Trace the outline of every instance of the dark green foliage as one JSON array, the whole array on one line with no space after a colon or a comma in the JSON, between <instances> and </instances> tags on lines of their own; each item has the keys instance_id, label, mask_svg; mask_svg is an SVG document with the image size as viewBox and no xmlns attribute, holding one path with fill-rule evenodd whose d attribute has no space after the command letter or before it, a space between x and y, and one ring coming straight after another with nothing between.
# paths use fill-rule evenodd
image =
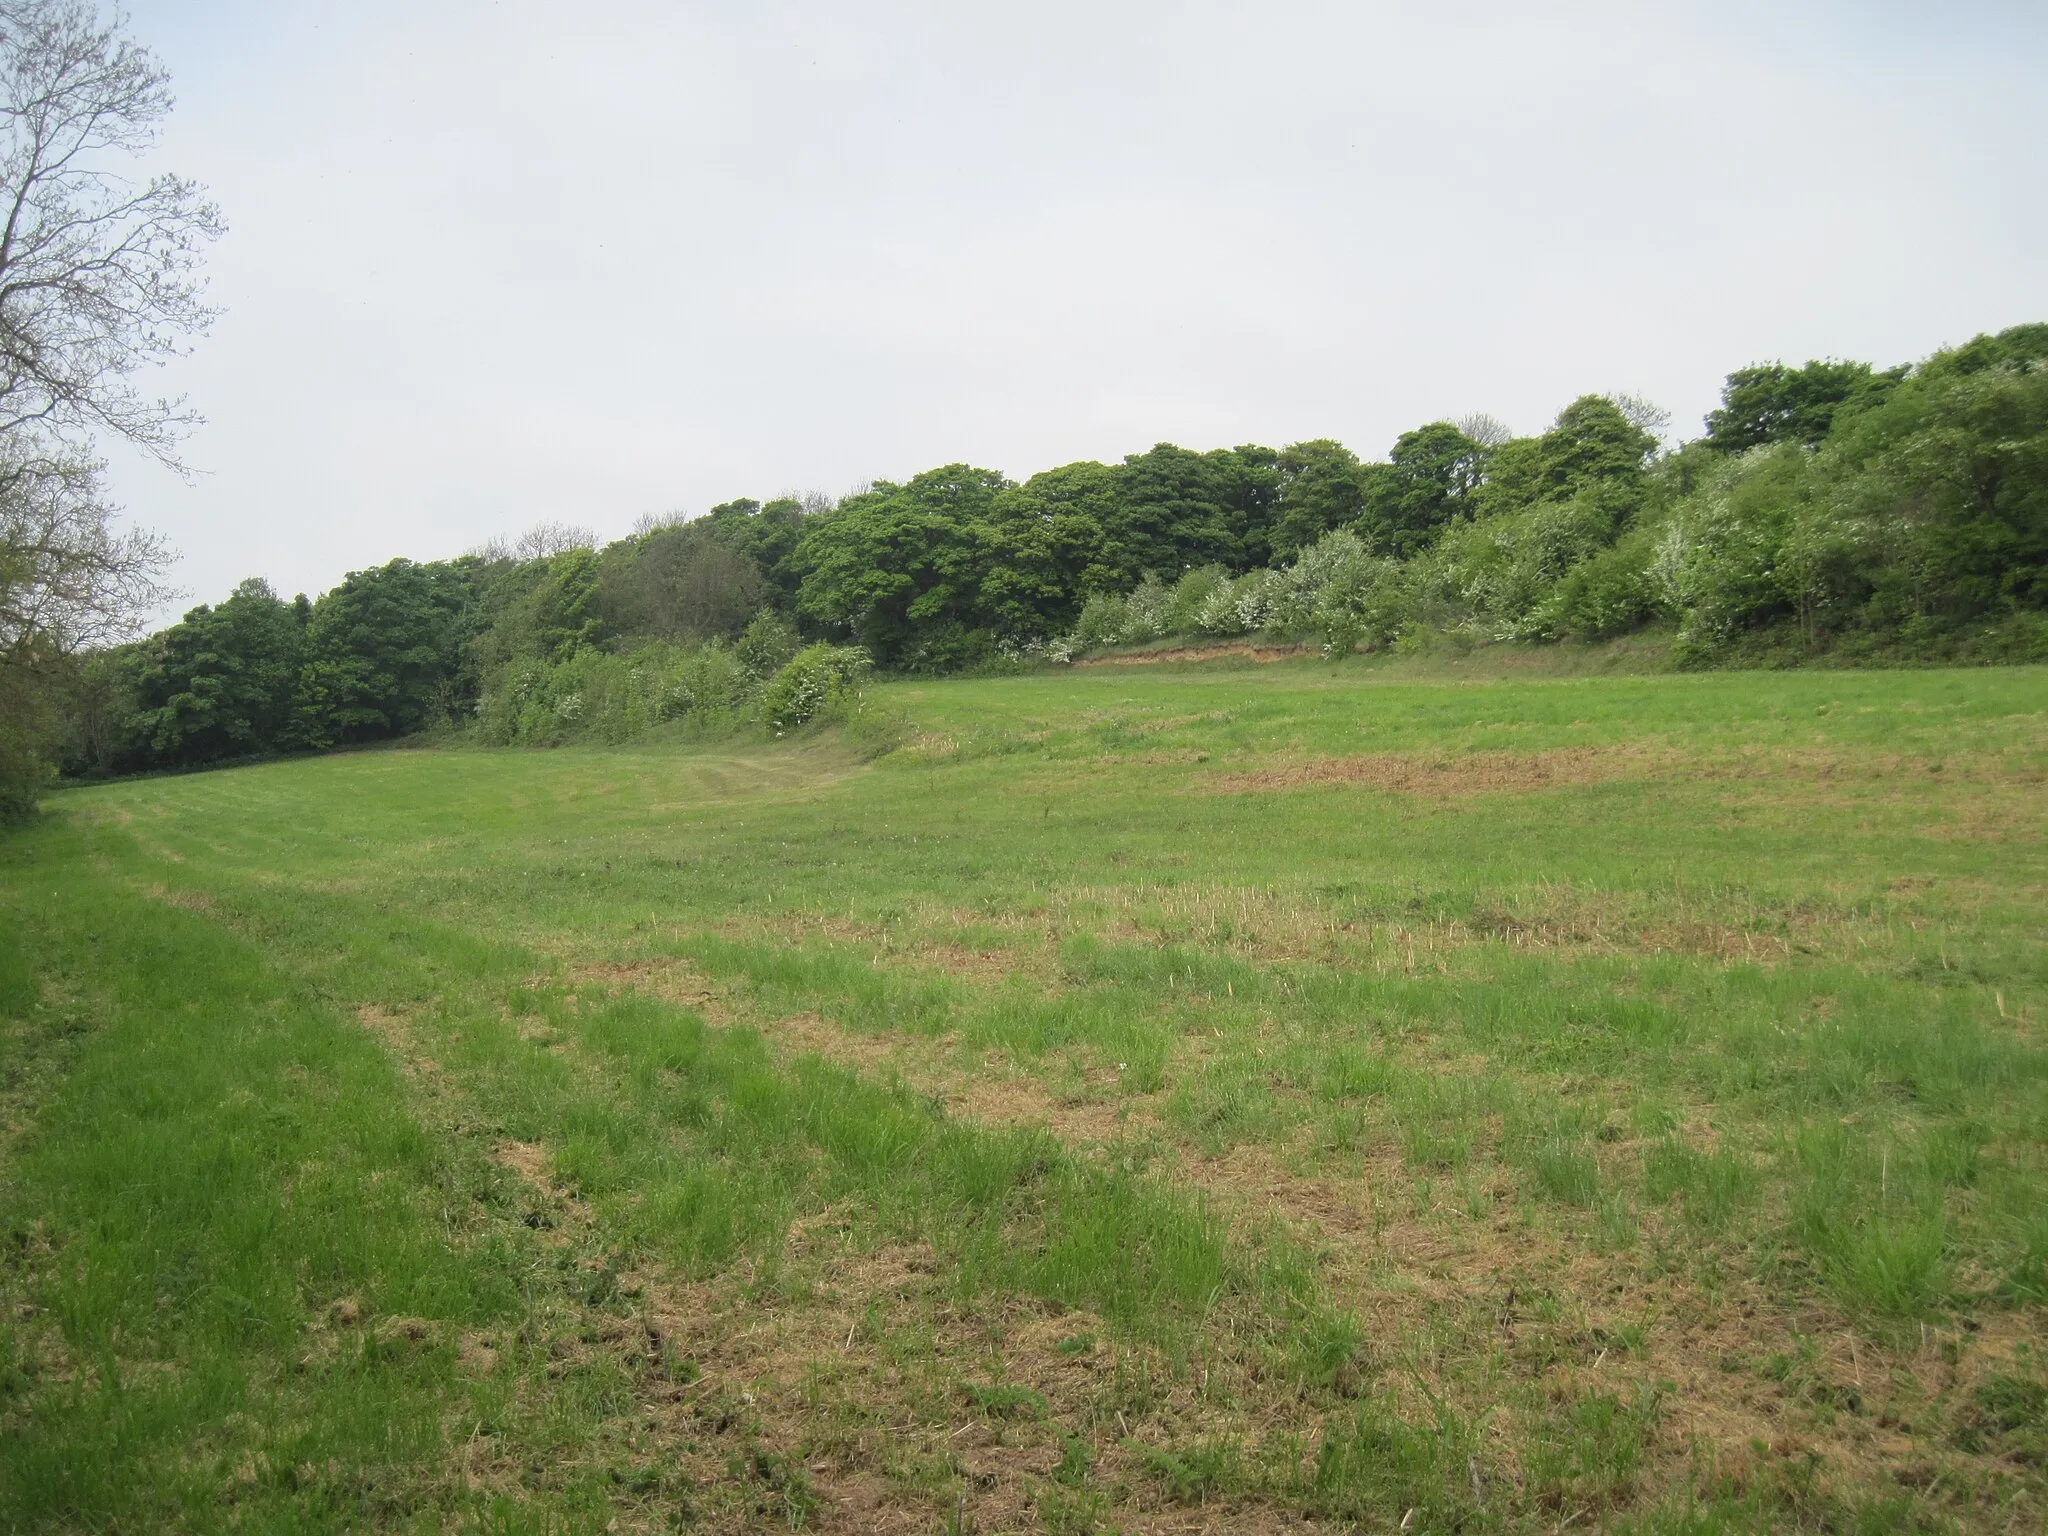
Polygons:
<instances>
[{"instance_id":1,"label":"dark green foliage","mask_svg":"<svg viewBox=\"0 0 2048 1536\"><path fill-rule=\"evenodd\" d=\"M1925 376L1906 381L1883 406L1852 421L1831 449L1831 464L1843 479L1841 502L1849 513L1872 527L1874 560L1867 579L1882 614L1904 620L1923 615L1959 618L2007 607L2048 607L2048 366L2011 362L1984 368L1949 368L1937 357Z\"/></svg>"},{"instance_id":2,"label":"dark green foliage","mask_svg":"<svg viewBox=\"0 0 2048 1536\"><path fill-rule=\"evenodd\" d=\"M1278 467L1271 451L1250 447L1199 453L1162 443L1145 453L1127 456L1119 472L1114 517L1102 528L1108 561L1134 577L1150 572L1169 578L1190 567L1214 563L1236 573L1264 563L1271 557L1270 521Z\"/></svg>"},{"instance_id":3,"label":"dark green foliage","mask_svg":"<svg viewBox=\"0 0 2048 1536\"><path fill-rule=\"evenodd\" d=\"M1070 609L1077 612L1088 593L1125 590L1143 578L1145 567L1134 562L1124 540L1109 537L1120 521L1121 469L1092 462L1082 462L1046 470L997 498L993 511L995 522L1012 546L1039 561Z\"/></svg>"},{"instance_id":4,"label":"dark green foliage","mask_svg":"<svg viewBox=\"0 0 2048 1536\"><path fill-rule=\"evenodd\" d=\"M712 538L752 564L773 589L780 607L792 606L801 579L791 560L800 540L806 516L802 503L783 497L763 504L745 498L713 507L701 521Z\"/></svg>"},{"instance_id":5,"label":"dark green foliage","mask_svg":"<svg viewBox=\"0 0 2048 1536\"><path fill-rule=\"evenodd\" d=\"M465 645L471 633L484 568L476 561L427 563L398 559L371 570L354 572L314 606L309 632L309 661L301 685L298 730L279 745L313 747L385 739L405 735L449 717L474 686L466 675Z\"/></svg>"},{"instance_id":6,"label":"dark green foliage","mask_svg":"<svg viewBox=\"0 0 2048 1536\"><path fill-rule=\"evenodd\" d=\"M1274 519L1269 540L1274 557L1291 557L1318 541L1324 534L1356 523L1365 511L1372 472L1385 466L1366 466L1344 445L1326 439L1293 444L1277 455L1278 480Z\"/></svg>"},{"instance_id":7,"label":"dark green foliage","mask_svg":"<svg viewBox=\"0 0 2048 1536\"><path fill-rule=\"evenodd\" d=\"M1404 558L1417 554L1430 543L1445 524L1460 513L1483 482L1489 455L1451 423L1438 422L1401 434L1385 465L1366 466L1359 518L1362 533L1378 552Z\"/></svg>"},{"instance_id":8,"label":"dark green foliage","mask_svg":"<svg viewBox=\"0 0 2048 1536\"><path fill-rule=\"evenodd\" d=\"M404 736L471 711L478 691L472 644L489 583L489 568L476 559L422 564L402 559L351 575L317 602L280 600L261 579L246 580L220 605L196 607L175 625L138 644L97 653L68 669L63 695L68 737L63 756L68 772L87 774L192 766L274 752L304 750Z\"/></svg>"},{"instance_id":9,"label":"dark green foliage","mask_svg":"<svg viewBox=\"0 0 2048 1536\"><path fill-rule=\"evenodd\" d=\"M0 828L32 817L40 796L52 776L50 746L62 730L55 711L60 663L57 658L16 658L0 668Z\"/></svg>"},{"instance_id":10,"label":"dark green foliage","mask_svg":"<svg viewBox=\"0 0 2048 1536\"><path fill-rule=\"evenodd\" d=\"M1968 343L1936 353L1917 370L1923 379L1940 380L2005 368L2022 368L2048 361L2048 323L2031 323L2012 327L1995 334L1981 334Z\"/></svg>"},{"instance_id":11,"label":"dark green foliage","mask_svg":"<svg viewBox=\"0 0 2048 1536\"><path fill-rule=\"evenodd\" d=\"M1475 494L1479 514L1507 512L1545 502L1562 501L1588 490L1619 490L1622 505L1635 498L1655 439L1629 421L1613 400L1589 394L1562 410L1552 428L1537 439L1514 439L1493 452L1484 484Z\"/></svg>"},{"instance_id":12,"label":"dark green foliage","mask_svg":"<svg viewBox=\"0 0 2048 1536\"><path fill-rule=\"evenodd\" d=\"M1878 403L1904 374L1902 369L1879 374L1866 362L1812 361L1797 370L1779 362L1739 369L1727 376L1720 406L1706 417L1707 443L1722 451L1738 452L1769 444L1792 443L1814 448L1827 438L1838 412L1844 407Z\"/></svg>"},{"instance_id":13,"label":"dark green foliage","mask_svg":"<svg viewBox=\"0 0 2048 1536\"><path fill-rule=\"evenodd\" d=\"M604 567L595 551L577 548L511 567L497 574L489 593L492 621L476 642L476 656L486 672L520 657L559 662L604 639L606 631L600 585ZM660 572L655 572L649 584L659 584Z\"/></svg>"},{"instance_id":14,"label":"dark green foliage","mask_svg":"<svg viewBox=\"0 0 2048 1536\"><path fill-rule=\"evenodd\" d=\"M602 552L598 588L598 609L601 632L676 640L731 639L767 606L772 588L753 559L718 537L706 519L660 528L640 539L615 544Z\"/></svg>"},{"instance_id":15,"label":"dark green foliage","mask_svg":"<svg viewBox=\"0 0 2048 1536\"><path fill-rule=\"evenodd\" d=\"M850 636L885 662L915 670L946 671L978 658L988 647L980 601L982 578L994 560L995 544L988 520L994 498L1009 485L999 473L954 465L924 473L901 486L885 482L848 500L808 530L794 558L803 575L798 607L830 632Z\"/></svg>"},{"instance_id":16,"label":"dark green foliage","mask_svg":"<svg viewBox=\"0 0 2048 1536\"><path fill-rule=\"evenodd\" d=\"M135 712L130 727L137 739L132 749L153 763L188 765L266 752L295 729L302 671L308 659L311 607L302 596L294 604L281 601L262 580L251 577L218 607L198 606L137 650L134 676Z\"/></svg>"}]
</instances>

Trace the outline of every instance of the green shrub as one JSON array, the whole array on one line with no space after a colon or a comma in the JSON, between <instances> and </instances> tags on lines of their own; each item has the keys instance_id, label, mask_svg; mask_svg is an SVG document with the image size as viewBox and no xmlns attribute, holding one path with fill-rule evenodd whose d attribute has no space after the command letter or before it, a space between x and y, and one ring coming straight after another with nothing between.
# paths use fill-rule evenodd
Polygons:
<instances>
[{"instance_id":1,"label":"green shrub","mask_svg":"<svg viewBox=\"0 0 2048 1536\"><path fill-rule=\"evenodd\" d=\"M868 653L860 648L815 644L798 653L769 681L762 698L762 715L769 729L778 737L844 708L856 698L857 685L872 668Z\"/></svg>"},{"instance_id":2,"label":"green shrub","mask_svg":"<svg viewBox=\"0 0 2048 1536\"><path fill-rule=\"evenodd\" d=\"M622 655L586 648L556 663L534 659L513 662L490 680L477 707L477 731L485 741L508 745L552 746L581 740L620 744L666 722L688 722L700 729L729 730L751 706L762 685L732 649L716 642L693 646L657 642Z\"/></svg>"},{"instance_id":3,"label":"green shrub","mask_svg":"<svg viewBox=\"0 0 2048 1536\"><path fill-rule=\"evenodd\" d=\"M770 677L788 663L803 646L795 628L786 618L770 609L764 609L753 618L734 645L734 652L741 665L757 677Z\"/></svg>"}]
</instances>

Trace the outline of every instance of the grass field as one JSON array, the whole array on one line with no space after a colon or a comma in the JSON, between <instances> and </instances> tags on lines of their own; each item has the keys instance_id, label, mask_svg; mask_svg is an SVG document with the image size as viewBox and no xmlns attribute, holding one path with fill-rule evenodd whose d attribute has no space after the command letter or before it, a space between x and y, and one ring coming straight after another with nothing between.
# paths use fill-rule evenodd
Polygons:
<instances>
[{"instance_id":1,"label":"grass field","mask_svg":"<svg viewBox=\"0 0 2048 1536\"><path fill-rule=\"evenodd\" d=\"M877 689L915 731L870 762L838 738L597 752L386 751L61 792L42 825L0 844L0 1526L25 1530L1279 1530L2042 1530L2048 1507L2048 671L1487 678L1289 664L1131 667Z\"/></svg>"}]
</instances>

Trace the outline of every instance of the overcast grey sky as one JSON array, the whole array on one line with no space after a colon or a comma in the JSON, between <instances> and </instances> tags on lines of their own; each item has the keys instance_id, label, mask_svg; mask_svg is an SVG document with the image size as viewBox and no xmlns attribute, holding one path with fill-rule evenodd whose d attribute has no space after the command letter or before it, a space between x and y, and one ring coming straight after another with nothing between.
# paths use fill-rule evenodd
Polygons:
<instances>
[{"instance_id":1,"label":"overcast grey sky","mask_svg":"<svg viewBox=\"0 0 2048 1536\"><path fill-rule=\"evenodd\" d=\"M209 267L223 319L168 380L209 418L188 445L195 481L116 455L115 486L133 518L171 538L191 600L216 600L246 574L310 593L393 555L436 558L550 518L623 534L640 515L909 474L960 459L1013 475L1172 441L1194 448L1334 436L1374 458L1407 426L1484 409L1529 432L1585 390L1641 390L1691 435L1731 367L1833 354L1893 362L2048 311L2048 5L1991 4L1061 3L1027 5L480 0L135 0L132 28L172 69L181 102L161 159L212 188L232 225Z\"/></svg>"}]
</instances>

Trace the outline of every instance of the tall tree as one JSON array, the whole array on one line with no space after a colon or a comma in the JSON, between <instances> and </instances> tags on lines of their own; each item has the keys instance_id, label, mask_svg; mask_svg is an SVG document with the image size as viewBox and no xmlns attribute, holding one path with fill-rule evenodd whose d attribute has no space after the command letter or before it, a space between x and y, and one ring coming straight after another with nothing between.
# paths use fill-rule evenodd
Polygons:
<instances>
[{"instance_id":1,"label":"tall tree","mask_svg":"<svg viewBox=\"0 0 2048 1536\"><path fill-rule=\"evenodd\" d=\"M701 521L711 537L748 560L760 572L784 610L793 605L801 577L789 561L800 540L807 520L818 514L808 510L804 502L786 496L762 504L746 498L713 507Z\"/></svg>"},{"instance_id":2,"label":"tall tree","mask_svg":"<svg viewBox=\"0 0 2048 1536\"><path fill-rule=\"evenodd\" d=\"M214 607L202 605L185 614L183 621L144 642L136 682L138 710L135 726L147 761L184 766L269 751L288 739L305 657L310 613L302 598L297 604L280 601L265 581L252 578L241 583L227 600Z\"/></svg>"},{"instance_id":3,"label":"tall tree","mask_svg":"<svg viewBox=\"0 0 2048 1536\"><path fill-rule=\"evenodd\" d=\"M146 365L173 355L211 320L198 271L204 247L222 231L218 211L189 180L162 173L136 186L115 167L150 148L173 104L166 71L152 55L77 0L12 0L0 9L0 187L6 214L0 228L0 441L28 429L78 443L108 431L168 460L193 416L177 401L151 397L136 387L135 375Z\"/></svg>"},{"instance_id":4,"label":"tall tree","mask_svg":"<svg viewBox=\"0 0 2048 1536\"><path fill-rule=\"evenodd\" d=\"M1236 573L1263 564L1270 558L1273 504L1280 474L1272 450L1250 446L1199 453L1163 442L1145 453L1126 456L1118 475L1116 493L1104 525L1104 563L1120 567L1132 583L1148 573L1171 580L1187 569L1214 564Z\"/></svg>"},{"instance_id":5,"label":"tall tree","mask_svg":"<svg viewBox=\"0 0 2048 1536\"><path fill-rule=\"evenodd\" d=\"M1545 502L1562 501L1583 493L1597 496L1614 508L1618 520L1640 496L1643 473L1657 440L1632 422L1608 397L1587 394L1566 407L1541 437L1514 439L1494 450L1486 465L1484 482L1472 495L1476 514L1519 511Z\"/></svg>"},{"instance_id":6,"label":"tall tree","mask_svg":"<svg viewBox=\"0 0 2048 1536\"><path fill-rule=\"evenodd\" d=\"M868 493L847 498L833 514L810 525L793 559L803 573L799 604L802 612L828 628L850 634L885 664L936 670L969 658L987 642L987 622L981 606L981 584L997 551L988 520L998 495L1010 487L1000 473L952 464L917 475L901 486L881 481Z\"/></svg>"},{"instance_id":7,"label":"tall tree","mask_svg":"<svg viewBox=\"0 0 2048 1536\"><path fill-rule=\"evenodd\" d=\"M473 559L421 564L403 558L369 570L353 572L314 605L308 636L309 660L302 674L294 745L317 747L398 737L449 717L474 698L475 679L466 672L484 566ZM572 550L547 563L582 562L594 570L596 556L587 550Z\"/></svg>"},{"instance_id":8,"label":"tall tree","mask_svg":"<svg viewBox=\"0 0 2048 1536\"><path fill-rule=\"evenodd\" d=\"M1719 407L1705 417L1708 444L1721 451L1738 452L1767 444L1790 442L1816 447L1829 436L1838 410L1847 403L1884 390L1897 381L1899 373L1877 374L1869 363L1815 360L1798 369L1777 362L1738 369L1727 376Z\"/></svg>"},{"instance_id":9,"label":"tall tree","mask_svg":"<svg viewBox=\"0 0 2048 1536\"><path fill-rule=\"evenodd\" d=\"M192 415L180 402L151 397L135 383L143 368L175 353L210 321L197 270L204 248L221 230L219 215L194 184L166 174L136 184L120 174L120 164L149 149L172 103L165 70L150 54L77 0L9 0L0 6L0 782L0 816L24 812L48 766L48 701L74 649L127 628L155 592L164 550L147 536L117 534L98 479L97 440L111 434L170 464Z\"/></svg>"},{"instance_id":10,"label":"tall tree","mask_svg":"<svg viewBox=\"0 0 2048 1536\"><path fill-rule=\"evenodd\" d=\"M1276 456L1277 482L1269 541L1272 558L1291 558L1330 531L1355 523L1364 509L1368 473L1355 454L1338 442L1327 439L1293 443Z\"/></svg>"},{"instance_id":11,"label":"tall tree","mask_svg":"<svg viewBox=\"0 0 2048 1536\"><path fill-rule=\"evenodd\" d=\"M1444 526L1463 509L1482 480L1489 455L1487 450L1450 422L1434 422L1402 434L1391 450L1387 464L1365 465L1361 485L1360 530L1377 552L1407 559L1428 546Z\"/></svg>"}]
</instances>

